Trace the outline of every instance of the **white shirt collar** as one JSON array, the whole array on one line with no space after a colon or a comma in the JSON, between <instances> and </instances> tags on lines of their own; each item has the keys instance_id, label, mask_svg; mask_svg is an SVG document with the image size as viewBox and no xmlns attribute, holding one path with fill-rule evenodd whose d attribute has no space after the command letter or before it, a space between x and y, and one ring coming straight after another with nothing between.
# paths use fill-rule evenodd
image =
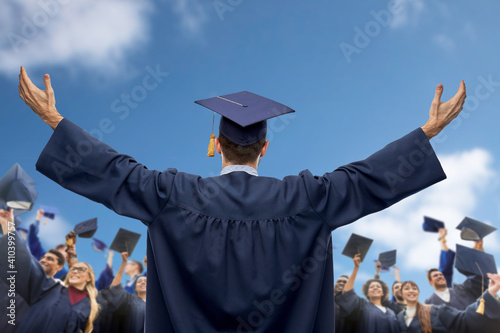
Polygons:
<instances>
[{"instance_id":1,"label":"white shirt collar","mask_svg":"<svg viewBox=\"0 0 500 333\"><path fill-rule=\"evenodd\" d=\"M228 174L232 172L238 171L242 171L254 176L258 176L257 170L254 168L250 166L246 165L229 165L225 167L224 167L221 172L220 175L223 175Z\"/></svg>"}]
</instances>

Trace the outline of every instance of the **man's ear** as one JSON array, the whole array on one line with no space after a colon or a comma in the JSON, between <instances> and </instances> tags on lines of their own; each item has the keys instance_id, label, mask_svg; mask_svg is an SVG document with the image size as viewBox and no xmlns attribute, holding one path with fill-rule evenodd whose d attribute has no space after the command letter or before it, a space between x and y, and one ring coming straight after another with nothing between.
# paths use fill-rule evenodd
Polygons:
<instances>
[{"instance_id":1,"label":"man's ear","mask_svg":"<svg viewBox=\"0 0 500 333\"><path fill-rule=\"evenodd\" d=\"M263 146L261 151L260 156L261 158L264 157L265 153L266 154L270 141L266 141Z\"/></svg>"},{"instance_id":2,"label":"man's ear","mask_svg":"<svg viewBox=\"0 0 500 333\"><path fill-rule=\"evenodd\" d=\"M215 137L214 141L215 145L215 149L217 153L221 155L222 154L220 141L219 141L218 137Z\"/></svg>"}]
</instances>

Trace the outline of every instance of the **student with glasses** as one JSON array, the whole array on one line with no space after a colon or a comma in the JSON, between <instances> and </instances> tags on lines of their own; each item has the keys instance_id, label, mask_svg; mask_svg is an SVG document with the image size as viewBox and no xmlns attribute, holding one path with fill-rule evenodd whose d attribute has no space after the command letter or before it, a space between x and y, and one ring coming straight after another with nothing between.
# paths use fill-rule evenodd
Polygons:
<instances>
[{"instance_id":1,"label":"student with glasses","mask_svg":"<svg viewBox=\"0 0 500 333\"><path fill-rule=\"evenodd\" d=\"M93 322L99 311L99 306L96 301L97 293L95 286L95 274L90 265L79 261L71 267L63 285L46 275L44 268L30 253L25 242L16 231L13 235L0 237L0 253L5 254L0 257L0 280L6 281L12 268L7 255L9 247L15 242L15 259L14 268L18 272L15 276L15 292L23 297L30 307L24 316L22 321L16 323L17 328L16 332L80 332L89 333L93 331ZM11 211L0 210L0 220L5 235L8 223L14 219Z\"/></svg>"}]
</instances>

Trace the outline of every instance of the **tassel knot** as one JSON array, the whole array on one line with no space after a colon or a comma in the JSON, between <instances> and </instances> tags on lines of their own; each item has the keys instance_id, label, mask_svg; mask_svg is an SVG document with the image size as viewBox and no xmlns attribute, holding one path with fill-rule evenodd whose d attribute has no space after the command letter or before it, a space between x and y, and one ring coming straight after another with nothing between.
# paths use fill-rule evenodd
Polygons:
<instances>
[{"instance_id":1,"label":"tassel knot","mask_svg":"<svg viewBox=\"0 0 500 333\"><path fill-rule=\"evenodd\" d=\"M214 138L215 140L215 135L212 133L210 136L210 141L209 143L207 156L209 157L213 157L215 154L215 145Z\"/></svg>"}]
</instances>

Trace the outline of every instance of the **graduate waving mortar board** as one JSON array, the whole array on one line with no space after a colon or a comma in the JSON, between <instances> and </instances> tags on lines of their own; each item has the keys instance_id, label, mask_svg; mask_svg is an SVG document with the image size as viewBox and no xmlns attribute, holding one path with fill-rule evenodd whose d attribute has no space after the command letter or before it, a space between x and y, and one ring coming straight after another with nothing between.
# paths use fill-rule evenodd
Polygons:
<instances>
[{"instance_id":1,"label":"graduate waving mortar board","mask_svg":"<svg viewBox=\"0 0 500 333\"><path fill-rule=\"evenodd\" d=\"M57 111L49 74L44 76L45 90L40 90L31 82L25 69L21 67L19 91L21 99L55 131L36 164L38 170L64 187L102 204L120 214L140 220L148 227L147 254L149 260L147 298L146 331L151 332L326 332L333 328L333 264L330 241L332 230L387 207L445 178L444 173L429 141L457 116L462 109L466 95L463 80L456 95L446 102L440 102L443 86L437 86L427 123L362 161L352 163L316 178L306 169L298 175L286 177L282 180L258 176L256 169L260 160L265 156L269 143L265 138L267 119L293 111L284 105L248 92L220 96L197 102L222 115L218 138L213 138L215 150L222 155L223 170L220 176L204 178L170 169L162 171L149 170L129 156L120 154L87 133ZM88 148L77 164L67 165L65 147L77 151L81 144ZM411 174L401 174L401 159L410 160L416 153L421 158ZM218 189L217 196L213 196L213 186ZM233 115L240 110L241 120Z\"/></svg>"}]
</instances>

